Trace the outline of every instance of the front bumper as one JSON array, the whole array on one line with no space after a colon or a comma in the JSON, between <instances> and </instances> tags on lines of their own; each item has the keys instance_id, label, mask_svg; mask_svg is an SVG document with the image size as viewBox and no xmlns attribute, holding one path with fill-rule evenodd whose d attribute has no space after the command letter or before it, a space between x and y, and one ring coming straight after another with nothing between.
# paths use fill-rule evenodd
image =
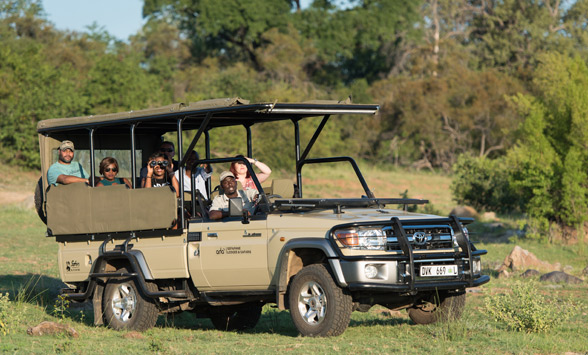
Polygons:
<instances>
[{"instance_id":1,"label":"front bumper","mask_svg":"<svg viewBox=\"0 0 588 355\"><path fill-rule=\"evenodd\" d=\"M339 261L342 277L345 281L346 287L352 291L395 292L405 293L406 292L431 290L460 289L482 285L490 281L489 276L479 274L470 276L469 260L464 258L454 259L446 258L442 260L436 259L421 259L411 265L408 261L398 260L361 260L347 261L343 260ZM419 265L446 264L457 265L459 271L457 276L431 277L419 277ZM369 278L366 275L365 270L368 265L377 268L376 277ZM473 254L480 254L486 251L478 251Z\"/></svg>"}]
</instances>

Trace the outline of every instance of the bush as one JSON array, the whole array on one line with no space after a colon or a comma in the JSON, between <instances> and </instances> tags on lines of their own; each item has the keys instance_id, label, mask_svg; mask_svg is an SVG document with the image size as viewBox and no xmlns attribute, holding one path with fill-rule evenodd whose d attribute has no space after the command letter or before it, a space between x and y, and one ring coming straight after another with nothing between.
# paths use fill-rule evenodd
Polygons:
<instances>
[{"instance_id":1,"label":"bush","mask_svg":"<svg viewBox=\"0 0 588 355\"><path fill-rule=\"evenodd\" d=\"M4 294L0 293L0 335L7 335L9 332L8 320L9 316L10 306L9 296L8 293Z\"/></svg>"},{"instance_id":2,"label":"bush","mask_svg":"<svg viewBox=\"0 0 588 355\"><path fill-rule=\"evenodd\" d=\"M539 287L537 282L531 281L522 282L518 281L512 288L512 293L497 296L493 298L486 299L486 308L488 312L496 321L506 323L509 329L531 333L544 332L564 322L570 318L573 313L573 306L567 301L563 301L559 304L554 300L549 300L538 292Z\"/></svg>"},{"instance_id":3,"label":"bush","mask_svg":"<svg viewBox=\"0 0 588 355\"><path fill-rule=\"evenodd\" d=\"M478 211L483 210L504 213L521 210L521 199L517 192L510 188L509 179L509 169L503 158L492 160L485 158L478 158L467 155L461 155L453 168L454 177L451 188L455 201L459 204L472 206Z\"/></svg>"}]
</instances>

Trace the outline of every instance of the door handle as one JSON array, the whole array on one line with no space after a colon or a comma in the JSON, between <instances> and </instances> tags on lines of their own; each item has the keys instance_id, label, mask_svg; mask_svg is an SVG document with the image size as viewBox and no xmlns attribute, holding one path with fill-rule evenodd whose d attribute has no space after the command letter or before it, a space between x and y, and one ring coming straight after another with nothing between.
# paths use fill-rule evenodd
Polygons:
<instances>
[{"instance_id":1,"label":"door handle","mask_svg":"<svg viewBox=\"0 0 588 355\"><path fill-rule=\"evenodd\" d=\"M207 236L209 238L218 238L218 237L217 233L208 233Z\"/></svg>"},{"instance_id":2,"label":"door handle","mask_svg":"<svg viewBox=\"0 0 588 355\"><path fill-rule=\"evenodd\" d=\"M243 233L243 237L261 237L262 235L262 233L248 233L246 230L244 235Z\"/></svg>"}]
</instances>

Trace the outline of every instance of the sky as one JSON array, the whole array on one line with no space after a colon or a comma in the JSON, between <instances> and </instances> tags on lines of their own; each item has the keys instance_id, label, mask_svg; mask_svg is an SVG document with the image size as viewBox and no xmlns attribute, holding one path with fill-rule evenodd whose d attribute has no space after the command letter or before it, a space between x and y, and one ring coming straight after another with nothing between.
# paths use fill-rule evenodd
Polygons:
<instances>
[{"instance_id":1,"label":"sky","mask_svg":"<svg viewBox=\"0 0 588 355\"><path fill-rule=\"evenodd\" d=\"M88 26L92 25L94 22L105 29L108 33L120 40L128 40L128 37L137 33L143 25L142 12L143 0L41 0L42 4L48 20L54 24L58 30L71 30L81 32L86 32Z\"/></svg>"}]
</instances>

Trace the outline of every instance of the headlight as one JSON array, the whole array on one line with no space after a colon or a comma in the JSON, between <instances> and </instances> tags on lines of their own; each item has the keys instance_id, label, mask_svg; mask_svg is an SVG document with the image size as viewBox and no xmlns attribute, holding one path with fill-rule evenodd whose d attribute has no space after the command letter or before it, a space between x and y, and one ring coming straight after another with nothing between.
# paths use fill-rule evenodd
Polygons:
<instances>
[{"instance_id":1,"label":"headlight","mask_svg":"<svg viewBox=\"0 0 588 355\"><path fill-rule=\"evenodd\" d=\"M362 250L385 250L386 242L386 236L384 231L380 229L360 229L347 229L334 231L335 236L342 245L351 249Z\"/></svg>"}]
</instances>

